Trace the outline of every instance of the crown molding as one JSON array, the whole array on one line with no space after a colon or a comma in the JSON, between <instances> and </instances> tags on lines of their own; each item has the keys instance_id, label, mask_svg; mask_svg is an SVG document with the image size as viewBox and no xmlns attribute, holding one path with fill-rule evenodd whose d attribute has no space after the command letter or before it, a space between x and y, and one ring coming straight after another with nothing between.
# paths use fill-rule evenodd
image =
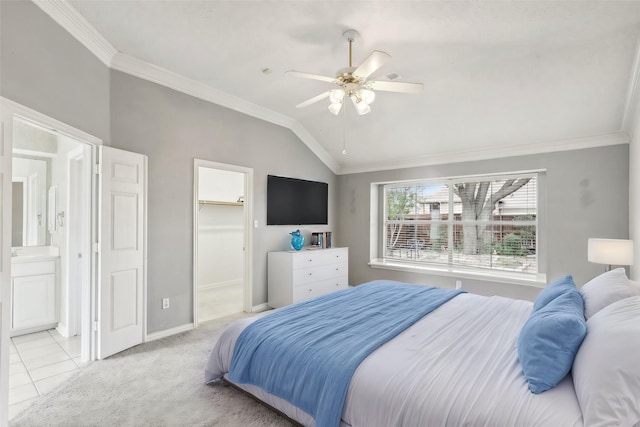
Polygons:
<instances>
[{"instance_id":1,"label":"crown molding","mask_svg":"<svg viewBox=\"0 0 640 427\"><path fill-rule=\"evenodd\" d=\"M260 106L170 71L119 52L66 0L31 0L57 23L66 30L107 66L112 69L138 77L195 97L292 130L323 163L336 174L339 170L338 164L301 124L292 118Z\"/></svg>"},{"instance_id":2,"label":"crown molding","mask_svg":"<svg viewBox=\"0 0 640 427\"><path fill-rule=\"evenodd\" d=\"M113 59L111 68L172 89L191 96L228 108L273 124L287 128L293 131L323 163L336 174L339 168L337 163L299 122L289 117L209 86L162 68L122 53L117 53Z\"/></svg>"},{"instance_id":3,"label":"crown molding","mask_svg":"<svg viewBox=\"0 0 640 427\"><path fill-rule=\"evenodd\" d=\"M300 138L317 157L335 174L340 174L340 166L337 161L326 152L326 151L308 131L305 127L295 120L290 128L298 138Z\"/></svg>"},{"instance_id":4,"label":"crown molding","mask_svg":"<svg viewBox=\"0 0 640 427\"><path fill-rule=\"evenodd\" d=\"M111 68L175 90L200 99L214 103L284 127L290 127L294 120L286 116L255 104L197 81L189 79L181 75L122 53L117 53L113 59Z\"/></svg>"},{"instance_id":5,"label":"crown molding","mask_svg":"<svg viewBox=\"0 0 640 427\"><path fill-rule=\"evenodd\" d=\"M591 148L624 144L628 144L630 140L628 134L624 131L618 131L613 133L539 143L535 143L516 146L497 147L456 152L448 152L425 156L420 156L381 163L370 164L341 168L340 175L417 167L456 163L512 157Z\"/></svg>"},{"instance_id":6,"label":"crown molding","mask_svg":"<svg viewBox=\"0 0 640 427\"><path fill-rule=\"evenodd\" d=\"M627 132L631 140L633 140L636 127L640 114L640 37L636 44L636 49L634 61L628 86L623 118L621 128Z\"/></svg>"},{"instance_id":7,"label":"crown molding","mask_svg":"<svg viewBox=\"0 0 640 427\"><path fill-rule=\"evenodd\" d=\"M111 62L117 51L73 6L65 0L32 0L35 4L57 23L66 30L107 66L111 67Z\"/></svg>"}]
</instances>

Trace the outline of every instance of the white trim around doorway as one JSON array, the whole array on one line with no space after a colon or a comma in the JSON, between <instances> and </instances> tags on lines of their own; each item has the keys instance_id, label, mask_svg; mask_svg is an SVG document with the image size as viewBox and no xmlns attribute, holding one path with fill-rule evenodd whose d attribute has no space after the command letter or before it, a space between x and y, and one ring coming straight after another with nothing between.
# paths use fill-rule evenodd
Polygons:
<instances>
[{"instance_id":1,"label":"white trim around doorway","mask_svg":"<svg viewBox=\"0 0 640 427\"><path fill-rule=\"evenodd\" d=\"M198 159L194 159L194 179L193 202L193 323L194 327L198 327L198 216L199 202L198 197L199 191L199 168L202 167L229 171L243 173L245 176L244 222L244 246L245 250L244 263L244 293L244 312L253 312L252 301L253 297L252 286L253 281L252 274L253 220L253 169L241 166L233 165Z\"/></svg>"}]
</instances>

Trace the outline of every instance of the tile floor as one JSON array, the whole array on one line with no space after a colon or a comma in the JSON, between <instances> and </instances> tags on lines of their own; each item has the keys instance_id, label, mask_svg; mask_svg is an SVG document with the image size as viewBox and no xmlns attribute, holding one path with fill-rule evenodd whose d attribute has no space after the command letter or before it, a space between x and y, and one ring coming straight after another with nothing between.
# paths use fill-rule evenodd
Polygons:
<instances>
[{"instance_id":1,"label":"tile floor","mask_svg":"<svg viewBox=\"0 0 640 427\"><path fill-rule=\"evenodd\" d=\"M77 369L85 365L80 360L80 337L76 336L69 338L65 338L54 329L51 330L13 337L10 344L9 411L9 420L41 396L61 384L73 375Z\"/></svg>"},{"instance_id":2,"label":"tile floor","mask_svg":"<svg viewBox=\"0 0 640 427\"><path fill-rule=\"evenodd\" d=\"M243 294L243 283L228 285L204 289L200 290L198 297L198 321L202 322L244 311Z\"/></svg>"}]
</instances>

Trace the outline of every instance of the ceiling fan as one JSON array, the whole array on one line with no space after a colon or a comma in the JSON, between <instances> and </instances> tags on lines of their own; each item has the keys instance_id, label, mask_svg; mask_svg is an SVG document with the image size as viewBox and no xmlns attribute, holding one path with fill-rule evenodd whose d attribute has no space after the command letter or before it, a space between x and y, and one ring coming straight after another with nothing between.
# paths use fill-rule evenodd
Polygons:
<instances>
[{"instance_id":1,"label":"ceiling fan","mask_svg":"<svg viewBox=\"0 0 640 427\"><path fill-rule=\"evenodd\" d=\"M422 91L423 83L396 82L367 80L368 77L391 59L390 55L381 51L373 51L357 68L352 66L352 45L355 39L359 34L354 30L346 30L343 35L349 44L349 66L338 70L336 77L329 77L297 71L288 71L287 74L299 77L335 83L339 88L330 90L307 100L297 105L296 108L303 108L328 97L331 102L328 108L331 113L338 115L342 107L345 98L350 98L358 114L363 115L371 111L370 105L375 99L375 91L383 91L403 93L418 93Z\"/></svg>"}]
</instances>

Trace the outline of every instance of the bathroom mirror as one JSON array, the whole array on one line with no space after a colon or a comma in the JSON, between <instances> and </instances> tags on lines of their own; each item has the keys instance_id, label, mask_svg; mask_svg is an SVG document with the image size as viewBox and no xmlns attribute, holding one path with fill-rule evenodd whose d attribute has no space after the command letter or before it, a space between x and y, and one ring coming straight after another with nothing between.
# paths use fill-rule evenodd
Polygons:
<instances>
[{"instance_id":1,"label":"bathroom mirror","mask_svg":"<svg viewBox=\"0 0 640 427\"><path fill-rule=\"evenodd\" d=\"M47 159L20 157L14 154L13 159L12 212L12 247L32 246L48 245L47 220Z\"/></svg>"}]
</instances>

